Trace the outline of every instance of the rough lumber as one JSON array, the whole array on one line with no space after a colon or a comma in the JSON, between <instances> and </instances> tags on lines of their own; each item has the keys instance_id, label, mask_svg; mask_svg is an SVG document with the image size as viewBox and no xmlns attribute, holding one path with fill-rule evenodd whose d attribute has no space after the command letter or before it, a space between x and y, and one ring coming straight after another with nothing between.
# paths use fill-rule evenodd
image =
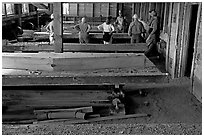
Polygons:
<instances>
[{"instance_id":1,"label":"rough lumber","mask_svg":"<svg viewBox=\"0 0 204 137\"><path fill-rule=\"evenodd\" d=\"M101 44L87 44L69 43L63 43L63 51L66 52L110 52L108 53L113 52L144 52L147 50L147 46L146 43L124 44L111 44L107 45ZM45 44L38 42L18 42L20 43L12 44L11 44L7 46L3 46L2 51L5 52L23 51L24 52L52 52L54 51L54 47L53 45ZM44 43L46 43L45 41Z\"/></svg>"},{"instance_id":2,"label":"rough lumber","mask_svg":"<svg viewBox=\"0 0 204 137\"><path fill-rule=\"evenodd\" d=\"M131 53L125 54L119 53L115 54L107 53L66 53L61 54L53 53L23 53L25 54L17 53L3 53L2 60L2 68L5 69L17 69L35 71L65 71L90 70L94 70L117 68L129 68L134 67L139 68L143 68L148 64L148 59L142 54L135 54Z\"/></svg>"},{"instance_id":3,"label":"rough lumber","mask_svg":"<svg viewBox=\"0 0 204 137\"><path fill-rule=\"evenodd\" d=\"M3 86L25 86L56 85L109 85L129 83L169 82L167 78L168 74L160 72L152 62L142 54L137 53L137 54L130 53L126 54L118 53L113 54L101 53L71 53L55 54L51 53L31 54L26 53L22 54L13 53L11 54L7 54L3 53L2 62L3 74L2 78Z\"/></svg>"},{"instance_id":4,"label":"rough lumber","mask_svg":"<svg viewBox=\"0 0 204 137\"><path fill-rule=\"evenodd\" d=\"M93 112L93 110L92 106L88 107L84 107L76 108L62 109L52 109L38 110L34 110L34 113L40 113L55 112L66 111L70 112L74 111L74 112L78 111L86 113L91 112Z\"/></svg>"},{"instance_id":5,"label":"rough lumber","mask_svg":"<svg viewBox=\"0 0 204 137\"><path fill-rule=\"evenodd\" d=\"M53 24L54 30L54 41L55 49L55 53L62 53L63 51L63 44L62 40L63 36L63 16L62 3L60 2L54 2L53 5L54 8L53 9L54 20Z\"/></svg>"},{"instance_id":6,"label":"rough lumber","mask_svg":"<svg viewBox=\"0 0 204 137\"><path fill-rule=\"evenodd\" d=\"M49 38L49 36L47 32L34 32L34 39L37 40L45 40ZM79 38L79 34L77 32L73 33L64 32L63 35L63 39L77 39ZM126 33L113 33L113 34L112 38L115 39L130 39L131 37ZM92 38L98 39L102 39L103 37L103 33L90 33L89 36L92 40Z\"/></svg>"},{"instance_id":7,"label":"rough lumber","mask_svg":"<svg viewBox=\"0 0 204 137\"><path fill-rule=\"evenodd\" d=\"M59 112L59 111L70 112L76 111L89 112L93 111L91 107L86 107L88 106L106 106L111 105L111 102L94 102L92 101L99 100L107 100L107 98L111 95L110 91L98 90L3 90L2 95L2 101L5 107L6 105L7 107L7 112L12 112L24 110L30 110L35 109L34 113ZM86 108L80 108L72 109L71 110L70 107L84 107ZM70 109L68 109L59 109L61 110L54 109L58 107L61 108L69 108ZM45 108L49 110L38 110Z\"/></svg>"},{"instance_id":8,"label":"rough lumber","mask_svg":"<svg viewBox=\"0 0 204 137\"><path fill-rule=\"evenodd\" d=\"M92 76L88 75L68 76L2 76L2 85L5 87L18 86L16 87L23 86L60 86L77 85L81 86L82 85L111 85L122 84L126 84L131 83L129 84L140 83L153 83L168 82L168 74L164 74L160 72L161 73L151 73L135 74L129 75L131 74L117 75L102 76L98 75Z\"/></svg>"},{"instance_id":9,"label":"rough lumber","mask_svg":"<svg viewBox=\"0 0 204 137\"><path fill-rule=\"evenodd\" d=\"M122 119L133 118L146 117L150 116L147 114L143 114L143 113L141 114L135 114L127 115L123 115L103 117L88 119L87 120L75 119L72 120L68 119L53 120L41 121L33 122L33 124L41 124L45 123L58 122L66 122L66 124L84 124L94 122L104 121L111 120Z\"/></svg>"}]
</instances>

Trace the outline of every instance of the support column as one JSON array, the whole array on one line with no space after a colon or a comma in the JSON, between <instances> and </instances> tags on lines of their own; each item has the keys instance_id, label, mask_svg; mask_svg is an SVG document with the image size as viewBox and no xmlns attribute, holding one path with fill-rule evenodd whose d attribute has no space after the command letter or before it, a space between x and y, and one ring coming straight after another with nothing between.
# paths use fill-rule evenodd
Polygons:
<instances>
[{"instance_id":1,"label":"support column","mask_svg":"<svg viewBox=\"0 0 204 137\"><path fill-rule=\"evenodd\" d=\"M62 3L60 2L55 2L54 1L53 6L54 24L53 22L54 26L54 37L55 53L62 53L63 51L63 40L62 42L63 34L63 16Z\"/></svg>"}]
</instances>

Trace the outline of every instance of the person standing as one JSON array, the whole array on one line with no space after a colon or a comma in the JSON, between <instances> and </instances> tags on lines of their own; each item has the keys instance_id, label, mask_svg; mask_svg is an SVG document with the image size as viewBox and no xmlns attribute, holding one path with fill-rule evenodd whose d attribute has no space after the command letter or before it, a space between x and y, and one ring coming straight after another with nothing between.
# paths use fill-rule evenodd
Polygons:
<instances>
[{"instance_id":1,"label":"person standing","mask_svg":"<svg viewBox=\"0 0 204 137\"><path fill-rule=\"evenodd\" d=\"M49 23L46 27L47 32L48 30L49 36L50 44L54 44L54 16L52 13L50 17L51 18L51 22L49 22Z\"/></svg>"},{"instance_id":2,"label":"person standing","mask_svg":"<svg viewBox=\"0 0 204 137\"><path fill-rule=\"evenodd\" d=\"M88 43L89 41L89 32L91 28L91 27L87 22L86 24L86 19L84 16L81 20L81 22L74 27L78 32L79 30L79 40L80 44L84 43Z\"/></svg>"},{"instance_id":3,"label":"person standing","mask_svg":"<svg viewBox=\"0 0 204 137\"><path fill-rule=\"evenodd\" d=\"M111 23L111 17L109 17L105 20L107 21L102 24L98 26L98 29L103 31L103 38L104 44L110 44L112 40L111 41L112 37L112 34L115 30L113 25Z\"/></svg>"},{"instance_id":4,"label":"person standing","mask_svg":"<svg viewBox=\"0 0 204 137\"><path fill-rule=\"evenodd\" d=\"M137 14L134 14L132 18L133 18L133 22L131 22L131 23L128 30L128 35L131 36L131 43L138 43L142 42L143 38L142 36L145 32L145 31L144 27L142 23L138 21L138 17Z\"/></svg>"},{"instance_id":5,"label":"person standing","mask_svg":"<svg viewBox=\"0 0 204 137\"><path fill-rule=\"evenodd\" d=\"M148 36L146 40L146 42L148 46L148 50L144 52L146 53L144 54L148 57L151 56L156 55L157 52L156 45L159 40L159 23L156 11L155 10L151 10L149 13L150 17L150 20L148 24L149 28L148 32Z\"/></svg>"},{"instance_id":6,"label":"person standing","mask_svg":"<svg viewBox=\"0 0 204 137\"><path fill-rule=\"evenodd\" d=\"M120 9L119 11L119 15L116 19L115 23L114 23L116 26L116 30L117 34L119 32L124 32L124 16L123 18L122 13Z\"/></svg>"}]
</instances>

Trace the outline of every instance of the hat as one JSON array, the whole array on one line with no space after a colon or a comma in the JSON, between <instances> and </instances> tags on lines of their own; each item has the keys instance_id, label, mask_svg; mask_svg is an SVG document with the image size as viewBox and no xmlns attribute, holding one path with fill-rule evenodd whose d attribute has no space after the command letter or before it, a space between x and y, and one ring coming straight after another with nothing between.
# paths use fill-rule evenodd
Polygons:
<instances>
[{"instance_id":1,"label":"hat","mask_svg":"<svg viewBox=\"0 0 204 137\"><path fill-rule=\"evenodd\" d=\"M138 19L138 15L136 14L134 14L132 18L136 19L137 17Z\"/></svg>"},{"instance_id":2,"label":"hat","mask_svg":"<svg viewBox=\"0 0 204 137\"><path fill-rule=\"evenodd\" d=\"M54 19L54 15L52 13L50 17L52 19Z\"/></svg>"}]
</instances>

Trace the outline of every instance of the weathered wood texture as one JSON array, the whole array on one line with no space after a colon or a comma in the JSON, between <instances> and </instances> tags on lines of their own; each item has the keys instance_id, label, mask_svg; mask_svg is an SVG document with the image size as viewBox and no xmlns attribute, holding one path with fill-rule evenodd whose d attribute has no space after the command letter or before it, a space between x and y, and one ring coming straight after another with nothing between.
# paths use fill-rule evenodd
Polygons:
<instances>
[{"instance_id":1,"label":"weathered wood texture","mask_svg":"<svg viewBox=\"0 0 204 137\"><path fill-rule=\"evenodd\" d=\"M62 15L63 17L62 8L62 3L60 2L54 2L53 5L54 8L53 9L54 20L53 24L54 30L54 38L55 52L58 53L62 53L63 51L63 44L62 40L63 36L63 19Z\"/></svg>"},{"instance_id":2,"label":"weathered wood texture","mask_svg":"<svg viewBox=\"0 0 204 137\"><path fill-rule=\"evenodd\" d=\"M3 86L11 86L34 85L69 85L78 84L76 85L85 84L114 84L123 83L162 82L166 82L167 73L161 73L152 62L141 53L134 54L132 53L125 54L125 53L74 53L55 54L53 53L30 54L26 53L22 54L16 53L3 53L2 61L3 73Z\"/></svg>"},{"instance_id":3,"label":"weathered wood texture","mask_svg":"<svg viewBox=\"0 0 204 137\"><path fill-rule=\"evenodd\" d=\"M193 61L191 74L192 82L192 92L201 103L202 103L202 6L200 3L198 10L197 27L195 34L194 51Z\"/></svg>"},{"instance_id":4,"label":"weathered wood texture","mask_svg":"<svg viewBox=\"0 0 204 137\"><path fill-rule=\"evenodd\" d=\"M79 73L77 73L70 75L62 76L64 75L56 75L52 76L53 74L52 75L40 76L29 76L31 75L23 76L14 75L12 76L8 76L3 75L2 78L2 86L8 87L15 86L54 86L58 85L62 86L75 85L108 85L126 84L128 83L132 84L137 83L157 83L168 82L168 75L160 72L159 73L157 69L157 72L149 72L149 71L141 73L135 73L130 74L131 72L122 74L118 73L114 74L115 73L110 73L103 74L97 73L97 75L90 75L88 72L86 75L84 74L79 75Z\"/></svg>"},{"instance_id":5,"label":"weathered wood texture","mask_svg":"<svg viewBox=\"0 0 204 137\"><path fill-rule=\"evenodd\" d=\"M111 106L111 101L108 100L108 97L111 96L111 91L95 90L3 90L2 95L3 106L7 106L7 110L6 111L7 113L11 113L17 111L27 110L42 109L55 108L56 110L55 111L49 110L46 111L54 112L58 112L56 108L66 108L75 107L102 106ZM63 109L66 110L62 112L68 112L76 110L77 109L69 110L71 111ZM36 113L40 113L43 111L38 110L34 112ZM87 112L89 111L87 108Z\"/></svg>"},{"instance_id":6,"label":"weathered wood texture","mask_svg":"<svg viewBox=\"0 0 204 137\"><path fill-rule=\"evenodd\" d=\"M107 45L101 44L87 44L69 43L64 43L63 46L63 51L66 52L115 52L145 52L147 49L146 43L127 44L111 44ZM3 46L2 49L3 52L14 52L18 51L29 52L44 52L42 51L50 52L54 51L54 46L49 44L45 42L42 43L38 42L18 42L20 43L11 44Z\"/></svg>"},{"instance_id":7,"label":"weathered wood texture","mask_svg":"<svg viewBox=\"0 0 204 137\"><path fill-rule=\"evenodd\" d=\"M83 117L83 115L77 115L74 113L79 112L86 113L93 112L93 108L88 106L99 107L108 107L112 106L112 103L110 99L109 101L109 97L112 96L111 91L105 90L3 90L2 95L2 102L4 109L5 107L7 108L3 110L3 121L19 120L34 119L38 118L39 120L47 119L47 113L48 115L48 119L51 118L68 118ZM83 107L84 108L79 108L79 107Z\"/></svg>"},{"instance_id":8,"label":"weathered wood texture","mask_svg":"<svg viewBox=\"0 0 204 137\"><path fill-rule=\"evenodd\" d=\"M43 124L47 123L60 122L66 122L68 124L87 124L92 122L96 122L110 120L121 119L136 118L142 117L146 117L150 116L150 115L142 113L138 114L134 114L126 115L120 115L112 116L102 117L89 119L85 120L80 119L66 120L68 119L53 120L41 121L37 122L33 122L33 124Z\"/></svg>"},{"instance_id":9,"label":"weathered wood texture","mask_svg":"<svg viewBox=\"0 0 204 137\"><path fill-rule=\"evenodd\" d=\"M34 32L34 39L37 40L45 40L49 38L49 36L47 32ZM128 34L126 33L113 33L113 39L129 39L132 37L128 36ZM77 39L79 38L79 34L77 33L69 33L65 32L67 33L63 33L63 39ZM103 34L101 33L90 33L89 36L91 39L101 39L103 38Z\"/></svg>"},{"instance_id":10,"label":"weathered wood texture","mask_svg":"<svg viewBox=\"0 0 204 137\"><path fill-rule=\"evenodd\" d=\"M106 69L117 68L132 68L130 67L139 68L143 68L147 66L147 65L154 66L151 62L148 62L148 59L141 53L142 54L137 53L139 54L127 53L129 54L118 53L114 54L114 53L68 53L61 54L49 53L23 53L25 54L17 53L3 53L2 60L2 68L5 69L20 69L26 70L53 71L67 71L88 70Z\"/></svg>"}]
</instances>

